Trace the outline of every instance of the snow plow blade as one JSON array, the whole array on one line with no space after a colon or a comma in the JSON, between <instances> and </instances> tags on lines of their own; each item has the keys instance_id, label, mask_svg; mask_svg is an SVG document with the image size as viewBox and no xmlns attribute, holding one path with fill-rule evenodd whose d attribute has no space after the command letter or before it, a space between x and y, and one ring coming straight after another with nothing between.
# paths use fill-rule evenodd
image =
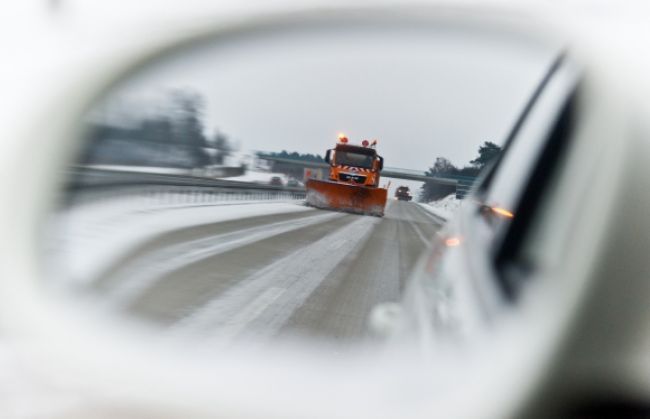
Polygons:
<instances>
[{"instance_id":1,"label":"snow plow blade","mask_svg":"<svg viewBox=\"0 0 650 419\"><path fill-rule=\"evenodd\" d=\"M310 179L306 184L307 195L306 200L307 205L323 209L328 209L344 211L354 213L379 216L383 216L387 198L387 190L382 188L371 188L363 186L352 185L330 181Z\"/></svg>"}]
</instances>

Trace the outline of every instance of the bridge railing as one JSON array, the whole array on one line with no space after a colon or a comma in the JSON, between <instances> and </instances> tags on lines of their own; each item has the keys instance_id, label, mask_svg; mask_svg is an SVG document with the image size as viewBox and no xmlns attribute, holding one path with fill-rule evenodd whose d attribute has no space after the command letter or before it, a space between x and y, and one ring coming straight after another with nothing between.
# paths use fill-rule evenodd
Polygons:
<instances>
[{"instance_id":1,"label":"bridge railing","mask_svg":"<svg viewBox=\"0 0 650 419\"><path fill-rule=\"evenodd\" d=\"M381 175L389 178L425 182L433 182L445 185L456 186L456 194L459 199L463 199L469 192L476 178L474 177L458 175L433 176L427 175L425 171L419 170L401 168L387 167L382 170ZM323 162L309 161L287 158L278 157L263 153L258 153L258 158L285 164L290 164L307 168L328 168L330 164Z\"/></svg>"}]
</instances>

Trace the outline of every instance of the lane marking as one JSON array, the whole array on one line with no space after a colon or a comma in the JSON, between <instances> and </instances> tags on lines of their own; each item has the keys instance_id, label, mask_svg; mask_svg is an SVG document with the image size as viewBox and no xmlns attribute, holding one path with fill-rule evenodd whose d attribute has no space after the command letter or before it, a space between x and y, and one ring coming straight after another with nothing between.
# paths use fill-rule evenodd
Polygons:
<instances>
[{"instance_id":1,"label":"lane marking","mask_svg":"<svg viewBox=\"0 0 650 419\"><path fill-rule=\"evenodd\" d=\"M285 288L271 287L266 290L238 312L232 317L226 321L220 333L221 337L228 339L231 339L241 333L248 324L259 317L263 312L281 296L286 292Z\"/></svg>"},{"instance_id":2,"label":"lane marking","mask_svg":"<svg viewBox=\"0 0 650 419\"><path fill-rule=\"evenodd\" d=\"M428 246L430 242L430 239L427 239L425 235L422 233L418 225L414 222L410 220L406 221L413 229L416 233L419 238L425 246Z\"/></svg>"},{"instance_id":3,"label":"lane marking","mask_svg":"<svg viewBox=\"0 0 650 419\"><path fill-rule=\"evenodd\" d=\"M265 239L313 225L325 223L337 218L343 217L345 214L334 212L251 227L233 232L225 233L171 246L144 257L134 264L117 273L124 280L107 292L107 300L110 307L123 308L144 294L168 273L201 260L258 242Z\"/></svg>"},{"instance_id":4,"label":"lane marking","mask_svg":"<svg viewBox=\"0 0 650 419\"><path fill-rule=\"evenodd\" d=\"M426 238L426 234L421 231L415 220L417 218L413 212L408 209L413 208L419 207L416 205L412 205L409 203L400 203L398 206L398 210L399 214L396 214L396 219L400 224L405 223L411 226L415 233L425 246L429 245L430 240Z\"/></svg>"},{"instance_id":5,"label":"lane marking","mask_svg":"<svg viewBox=\"0 0 650 419\"><path fill-rule=\"evenodd\" d=\"M228 341L253 333L256 339L268 338L275 334L341 262L352 252L363 246L380 219L362 216L348 225L344 226L303 248L291 253L259 271L243 279L239 283L193 313L179 321L170 328L171 335L199 334L203 336L207 333L216 341ZM285 290L271 292L267 290Z\"/></svg>"},{"instance_id":6,"label":"lane marking","mask_svg":"<svg viewBox=\"0 0 650 419\"><path fill-rule=\"evenodd\" d=\"M421 223L415 220L417 217L416 215L420 216L420 219L423 215L425 220L423 222L428 224L428 219L432 219L435 221L435 217L427 217L433 215L426 211L418 205L409 205L409 208L411 208L411 213L415 216L409 218L409 222L421 240L426 246L430 245L432 240L432 236L428 236L427 232L421 228ZM441 225L436 222L436 228L440 229Z\"/></svg>"}]
</instances>

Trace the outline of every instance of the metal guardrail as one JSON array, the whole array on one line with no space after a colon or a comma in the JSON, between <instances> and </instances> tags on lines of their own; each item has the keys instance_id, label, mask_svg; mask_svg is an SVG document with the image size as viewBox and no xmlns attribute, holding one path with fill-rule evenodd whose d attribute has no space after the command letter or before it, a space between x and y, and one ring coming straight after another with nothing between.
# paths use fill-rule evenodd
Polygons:
<instances>
[{"instance_id":1,"label":"metal guardrail","mask_svg":"<svg viewBox=\"0 0 650 419\"><path fill-rule=\"evenodd\" d=\"M304 199L306 194L304 188L289 187L201 177L188 175L153 173L129 170L109 169L111 170L76 166L68 169L65 174L65 193L64 200L69 206L86 202L108 201L118 198L124 198L153 205L207 205L226 201L273 200L297 200Z\"/></svg>"},{"instance_id":2,"label":"metal guardrail","mask_svg":"<svg viewBox=\"0 0 650 419\"><path fill-rule=\"evenodd\" d=\"M183 174L155 173L125 169L102 169L85 166L75 166L66 171L66 201L78 203L82 201L111 199L117 197L148 197L147 199L167 204L196 204L240 200L299 200L305 198L306 193L304 188L290 187L202 177ZM456 185L456 197L463 200L470 191L476 178L464 176L454 176L451 184ZM427 180L433 179L427 176Z\"/></svg>"},{"instance_id":3,"label":"metal guardrail","mask_svg":"<svg viewBox=\"0 0 650 419\"><path fill-rule=\"evenodd\" d=\"M75 166L68 169L66 175L66 185L69 190L78 190L91 187L106 186L149 185L186 186L221 188L227 188L252 189L268 191L279 191L304 192L303 188L264 184L203 177L188 175L154 173L128 170L102 169Z\"/></svg>"}]
</instances>

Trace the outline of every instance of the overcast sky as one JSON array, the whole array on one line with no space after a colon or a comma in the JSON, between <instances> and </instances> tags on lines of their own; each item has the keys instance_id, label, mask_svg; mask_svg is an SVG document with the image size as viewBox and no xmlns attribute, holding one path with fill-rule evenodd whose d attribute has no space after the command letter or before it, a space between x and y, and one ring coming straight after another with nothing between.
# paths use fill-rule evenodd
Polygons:
<instances>
[{"instance_id":1,"label":"overcast sky","mask_svg":"<svg viewBox=\"0 0 650 419\"><path fill-rule=\"evenodd\" d=\"M217 128L248 150L278 151L283 150L323 154L326 149L333 146L338 132L344 132L355 142L366 138L379 140L378 150L385 158L387 166L420 169L430 167L437 156L447 157L456 165L463 166L476 156L478 146L485 141L502 142L513 121L547 68L555 52L518 40L455 31L381 26L352 29L340 28L261 34L221 43L216 42L173 55L139 74L114 93L116 97L152 108L168 90L175 88L191 89L204 96L206 133L211 134Z\"/></svg>"}]
</instances>

